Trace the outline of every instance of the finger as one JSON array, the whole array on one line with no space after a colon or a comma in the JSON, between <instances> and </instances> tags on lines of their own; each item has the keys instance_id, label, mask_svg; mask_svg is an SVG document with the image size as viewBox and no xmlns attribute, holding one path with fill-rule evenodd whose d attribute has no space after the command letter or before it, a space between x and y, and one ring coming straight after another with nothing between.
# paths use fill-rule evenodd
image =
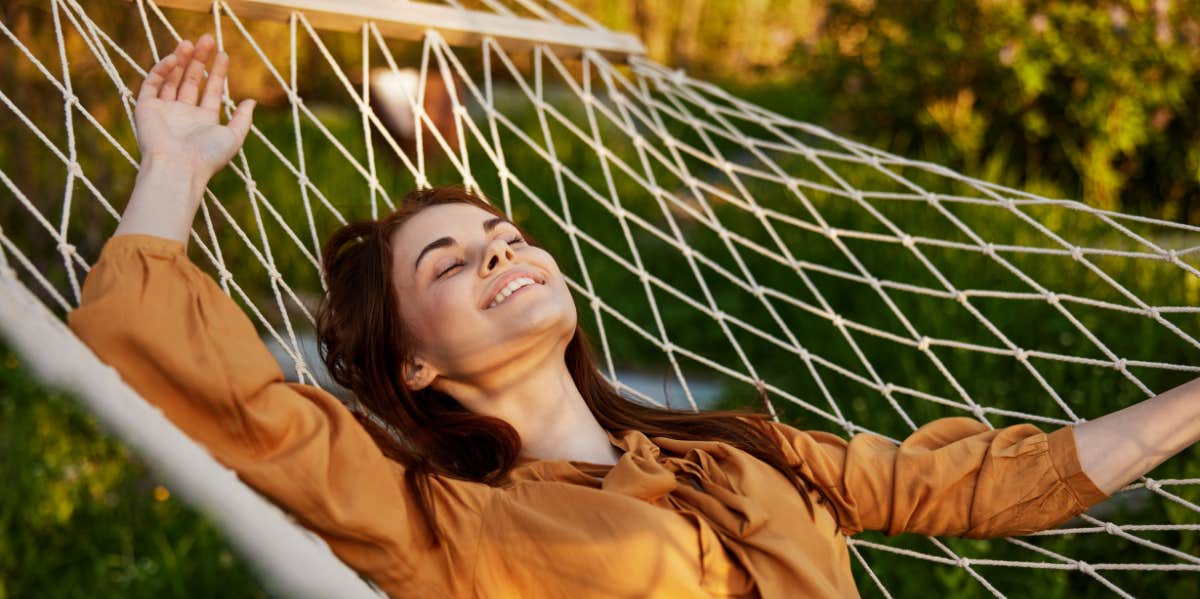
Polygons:
<instances>
[{"instance_id":1,"label":"finger","mask_svg":"<svg viewBox=\"0 0 1200 599\"><path fill-rule=\"evenodd\" d=\"M199 95L200 83L203 78L205 68L215 43L212 37L206 33L197 41L190 61L183 75L177 98L180 101L195 105Z\"/></svg>"},{"instance_id":2,"label":"finger","mask_svg":"<svg viewBox=\"0 0 1200 599\"><path fill-rule=\"evenodd\" d=\"M218 52L206 83L200 106L205 109L216 112L220 108L229 61L228 55L224 52Z\"/></svg>"},{"instance_id":3,"label":"finger","mask_svg":"<svg viewBox=\"0 0 1200 599\"><path fill-rule=\"evenodd\" d=\"M233 131L237 137L239 146L243 143L249 131L252 119L252 112L257 103L252 99L247 99L238 104L230 120L227 125L231 131Z\"/></svg>"},{"instance_id":4,"label":"finger","mask_svg":"<svg viewBox=\"0 0 1200 599\"><path fill-rule=\"evenodd\" d=\"M184 71L184 66L188 64L193 50L193 44L188 40L182 40L174 52L177 58L175 67L167 74L166 81L160 90L159 99L171 101L176 99L179 85Z\"/></svg>"},{"instance_id":5,"label":"finger","mask_svg":"<svg viewBox=\"0 0 1200 599\"><path fill-rule=\"evenodd\" d=\"M159 93L161 87L165 82L167 76L177 63L177 56L173 53L163 58L153 66L146 76L139 91L138 101L155 98Z\"/></svg>"}]
</instances>

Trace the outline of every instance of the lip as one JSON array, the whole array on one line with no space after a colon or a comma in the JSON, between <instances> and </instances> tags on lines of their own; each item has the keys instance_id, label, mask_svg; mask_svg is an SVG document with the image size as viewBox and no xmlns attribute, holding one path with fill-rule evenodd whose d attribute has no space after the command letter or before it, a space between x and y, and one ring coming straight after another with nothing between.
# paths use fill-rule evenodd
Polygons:
<instances>
[{"instance_id":1,"label":"lip","mask_svg":"<svg viewBox=\"0 0 1200 599\"><path fill-rule=\"evenodd\" d=\"M481 302L480 308L486 310L497 293L514 280L524 277L528 277L534 280L536 284L545 285L545 278L539 274L535 272L514 269L507 272L500 276L495 283L491 285Z\"/></svg>"}]
</instances>

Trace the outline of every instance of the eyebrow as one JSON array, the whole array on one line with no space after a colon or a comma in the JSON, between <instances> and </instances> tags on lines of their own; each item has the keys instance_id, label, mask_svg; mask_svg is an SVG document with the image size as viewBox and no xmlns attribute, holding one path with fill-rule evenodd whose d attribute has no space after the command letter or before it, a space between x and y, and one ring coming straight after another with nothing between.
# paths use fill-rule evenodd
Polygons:
<instances>
[{"instance_id":1,"label":"eyebrow","mask_svg":"<svg viewBox=\"0 0 1200 599\"><path fill-rule=\"evenodd\" d=\"M418 269L422 258L430 251L457 243L452 237L446 236L433 241L426 245L421 251L415 261L414 266L414 272ZM482 229L485 233L489 232L498 225L505 222L510 222L506 219L499 217L494 217L487 220L482 223Z\"/></svg>"}]
</instances>

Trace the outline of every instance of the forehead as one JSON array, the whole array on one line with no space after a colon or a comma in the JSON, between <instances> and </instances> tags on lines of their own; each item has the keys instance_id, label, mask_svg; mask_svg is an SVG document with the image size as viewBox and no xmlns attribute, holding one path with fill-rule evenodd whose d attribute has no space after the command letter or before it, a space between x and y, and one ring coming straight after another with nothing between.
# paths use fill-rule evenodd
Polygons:
<instances>
[{"instance_id":1,"label":"forehead","mask_svg":"<svg viewBox=\"0 0 1200 599\"><path fill-rule=\"evenodd\" d=\"M479 230L479 224L495 215L474 205L462 203L450 203L427 207L411 217L397 232L399 241L406 237L412 237L415 244L427 237L431 240L441 234L449 233L455 230Z\"/></svg>"},{"instance_id":2,"label":"forehead","mask_svg":"<svg viewBox=\"0 0 1200 599\"><path fill-rule=\"evenodd\" d=\"M485 221L495 217L492 213L470 204L454 203L431 206L414 215L393 233L392 240L393 256L408 263L408 268L412 267L411 263L424 246L435 240L446 236L453 237L461 243L472 237L483 236L481 224Z\"/></svg>"}]
</instances>

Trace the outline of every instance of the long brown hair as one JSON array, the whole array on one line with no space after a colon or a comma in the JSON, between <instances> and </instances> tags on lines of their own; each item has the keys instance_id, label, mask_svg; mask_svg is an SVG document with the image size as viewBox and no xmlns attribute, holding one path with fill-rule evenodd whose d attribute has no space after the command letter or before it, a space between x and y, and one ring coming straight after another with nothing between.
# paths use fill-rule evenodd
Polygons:
<instances>
[{"instance_id":1,"label":"long brown hair","mask_svg":"<svg viewBox=\"0 0 1200 599\"><path fill-rule=\"evenodd\" d=\"M428 476L432 474L498 486L518 459L521 445L517 431L502 419L470 412L451 396L428 387L413 392L403 382L401 365L411 357L412 338L400 318L399 303L388 275L392 272L391 233L428 206L464 202L506 219L497 208L457 185L416 190L406 195L398 209L380 219L353 221L335 231L322 248L328 291L317 309L316 324L320 354L333 379L353 392L358 406L352 411L386 456L405 466L405 484L422 513L432 539L431 547L440 547L441 532L432 509ZM565 351L565 361L577 388L600 425L610 432L635 429L649 436L662 436L683 440L719 440L746 451L780 471L799 490L811 514L814 509L802 480L833 506L823 490L801 472L792 469L764 422L769 415L743 411L711 411L697 412L649 407L626 400L600 374L590 342L582 327L578 325ZM538 246L528 233L518 227L528 245ZM765 403L765 390L758 386Z\"/></svg>"}]
</instances>

